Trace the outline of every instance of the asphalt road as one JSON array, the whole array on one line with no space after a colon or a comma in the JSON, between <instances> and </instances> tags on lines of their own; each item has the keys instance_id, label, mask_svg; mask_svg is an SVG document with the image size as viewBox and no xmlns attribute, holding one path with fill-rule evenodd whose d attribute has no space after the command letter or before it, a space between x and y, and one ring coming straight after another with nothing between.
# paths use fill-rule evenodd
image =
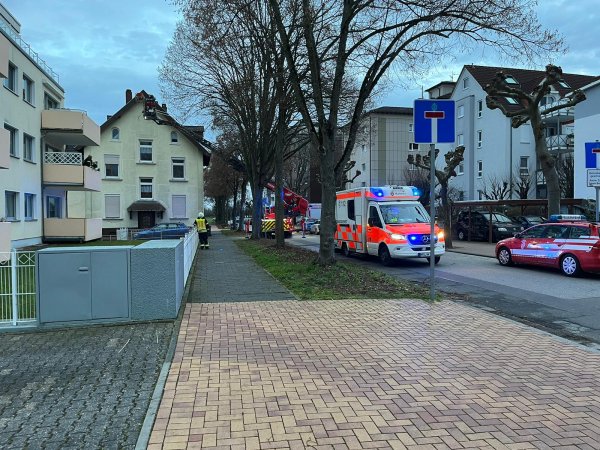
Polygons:
<instances>
[{"instance_id":1,"label":"asphalt road","mask_svg":"<svg viewBox=\"0 0 600 450\"><path fill-rule=\"evenodd\" d=\"M439 291L464 295L464 301L492 312L521 321L561 336L592 345L600 344L600 275L586 274L578 278L567 278L555 270L543 268L518 266L514 267L503 267L493 258L450 252L446 252L436 269L435 276L436 287ZM383 267L376 259L352 257L353 262L363 264L397 278L425 283L429 283L429 266L426 260L403 260L390 267ZM285 242L318 252L319 236L309 235L304 239L297 235ZM338 254L339 259L346 259L343 255Z\"/></svg>"}]
</instances>

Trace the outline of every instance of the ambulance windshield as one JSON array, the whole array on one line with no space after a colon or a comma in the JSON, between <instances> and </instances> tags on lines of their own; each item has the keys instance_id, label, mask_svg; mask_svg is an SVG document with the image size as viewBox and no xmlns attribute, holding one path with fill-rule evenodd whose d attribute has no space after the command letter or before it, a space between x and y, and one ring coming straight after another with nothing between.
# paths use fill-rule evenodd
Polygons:
<instances>
[{"instance_id":1,"label":"ambulance windshield","mask_svg":"<svg viewBox=\"0 0 600 450\"><path fill-rule=\"evenodd\" d=\"M420 203L416 202L412 203L381 204L379 206L383 219L386 224L427 223L430 221L428 213Z\"/></svg>"}]
</instances>

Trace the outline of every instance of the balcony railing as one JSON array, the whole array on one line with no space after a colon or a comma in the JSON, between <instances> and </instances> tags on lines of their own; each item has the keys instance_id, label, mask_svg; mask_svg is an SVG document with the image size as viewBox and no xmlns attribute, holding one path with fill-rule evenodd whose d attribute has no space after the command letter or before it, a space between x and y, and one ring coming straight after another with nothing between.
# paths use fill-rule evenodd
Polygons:
<instances>
[{"instance_id":1,"label":"balcony railing","mask_svg":"<svg viewBox=\"0 0 600 450\"><path fill-rule=\"evenodd\" d=\"M546 113L547 110L558 105L564 105L570 100L568 99L564 98L557 101L549 103L540 107L540 111L543 120L550 118L555 118L558 116L568 118L572 118L574 115L574 107L564 107L558 110L554 111L550 113Z\"/></svg>"},{"instance_id":2,"label":"balcony railing","mask_svg":"<svg viewBox=\"0 0 600 450\"><path fill-rule=\"evenodd\" d=\"M9 43L7 39L0 33L0 78L8 78L9 60L8 56L9 48Z\"/></svg>"},{"instance_id":3,"label":"balcony railing","mask_svg":"<svg viewBox=\"0 0 600 450\"><path fill-rule=\"evenodd\" d=\"M68 190L93 191L101 191L101 176L100 172L87 166L82 165L83 158L81 153L77 152L45 152L43 156L44 165L43 170L43 181L45 185L60 186L64 187Z\"/></svg>"},{"instance_id":4,"label":"balcony railing","mask_svg":"<svg viewBox=\"0 0 600 450\"><path fill-rule=\"evenodd\" d=\"M102 238L102 218L46 218L44 221L44 239L50 241L76 241L85 242Z\"/></svg>"},{"instance_id":5,"label":"balcony railing","mask_svg":"<svg viewBox=\"0 0 600 450\"><path fill-rule=\"evenodd\" d=\"M549 151L558 150L562 150L573 149L574 142L572 134L563 134L559 135L550 136L546 137L546 146Z\"/></svg>"},{"instance_id":6,"label":"balcony railing","mask_svg":"<svg viewBox=\"0 0 600 450\"><path fill-rule=\"evenodd\" d=\"M100 127L92 120L87 115L84 111L64 109L51 109L42 111L42 122L41 127L45 134L45 139L47 143L59 148L65 145L92 146L96 146L100 145Z\"/></svg>"}]
</instances>

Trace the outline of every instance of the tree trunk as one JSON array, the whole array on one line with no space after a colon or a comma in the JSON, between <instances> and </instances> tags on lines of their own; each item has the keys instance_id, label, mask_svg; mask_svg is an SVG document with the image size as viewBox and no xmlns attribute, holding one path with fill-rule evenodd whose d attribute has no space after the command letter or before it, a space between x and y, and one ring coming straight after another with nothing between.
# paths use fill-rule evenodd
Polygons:
<instances>
[{"instance_id":1,"label":"tree trunk","mask_svg":"<svg viewBox=\"0 0 600 450\"><path fill-rule=\"evenodd\" d=\"M279 130L276 138L277 142L277 146L275 152L275 212L276 214L275 227L276 247L283 248L285 244L284 225L283 182L283 133Z\"/></svg>"},{"instance_id":2,"label":"tree trunk","mask_svg":"<svg viewBox=\"0 0 600 450\"><path fill-rule=\"evenodd\" d=\"M546 182L548 205L548 215L556 214L560 213L560 187L558 174L556 170L555 158L547 151L546 140L543 133L544 128L539 114L535 115L531 114L531 122L532 130L534 135L536 155L545 178Z\"/></svg>"},{"instance_id":3,"label":"tree trunk","mask_svg":"<svg viewBox=\"0 0 600 450\"><path fill-rule=\"evenodd\" d=\"M335 166L335 154L332 148L327 148L334 143L326 138L324 144L325 150L320 159L321 164L320 173L322 184L322 200L321 215L320 238L319 265L330 265L335 263L334 246L334 235L336 227L335 212L336 193Z\"/></svg>"},{"instance_id":4,"label":"tree trunk","mask_svg":"<svg viewBox=\"0 0 600 450\"><path fill-rule=\"evenodd\" d=\"M237 225L237 229L240 231L245 231L244 229L245 207L248 181L247 177L243 177L241 187L241 196L239 208L239 222Z\"/></svg>"},{"instance_id":5,"label":"tree trunk","mask_svg":"<svg viewBox=\"0 0 600 450\"><path fill-rule=\"evenodd\" d=\"M252 226L252 239L260 239L261 235L262 215L262 200L263 188L257 180L253 180L252 187L253 203Z\"/></svg>"}]
</instances>

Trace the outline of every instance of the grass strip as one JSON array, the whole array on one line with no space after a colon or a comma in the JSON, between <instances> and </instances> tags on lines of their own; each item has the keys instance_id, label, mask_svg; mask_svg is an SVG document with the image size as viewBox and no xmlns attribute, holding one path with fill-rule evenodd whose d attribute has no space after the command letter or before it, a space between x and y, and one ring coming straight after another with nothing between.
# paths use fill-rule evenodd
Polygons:
<instances>
[{"instance_id":1,"label":"grass strip","mask_svg":"<svg viewBox=\"0 0 600 450\"><path fill-rule=\"evenodd\" d=\"M235 241L239 247L262 267L269 272L287 288L302 300L369 299L412 298L428 300L429 289L423 285L407 281L401 281L374 270L368 269L361 265L339 261L334 265L323 267L317 264L317 255L313 252L291 246L280 248L275 247L273 241L264 239L258 240L239 239Z\"/></svg>"}]
</instances>

